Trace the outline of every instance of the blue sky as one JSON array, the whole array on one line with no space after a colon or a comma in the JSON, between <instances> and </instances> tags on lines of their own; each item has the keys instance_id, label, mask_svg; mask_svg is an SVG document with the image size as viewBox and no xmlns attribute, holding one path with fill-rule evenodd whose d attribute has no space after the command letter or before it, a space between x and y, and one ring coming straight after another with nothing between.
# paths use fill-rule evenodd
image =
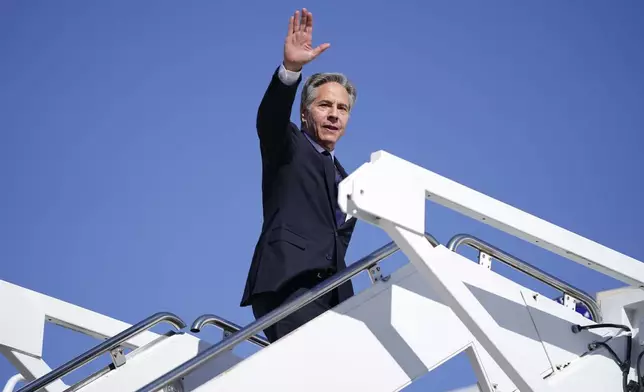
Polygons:
<instances>
[{"instance_id":1,"label":"blue sky","mask_svg":"<svg viewBox=\"0 0 644 392\"><path fill-rule=\"evenodd\" d=\"M445 2L324 2L309 4L292 1L253 2L211 1L68 2L0 0L0 278L127 322L136 322L159 310L173 311L189 322L202 313L217 313L242 325L252 321L251 309L238 306L261 221L260 158L254 125L257 105L279 61L289 16L298 8L309 7L315 18L314 43L330 42L332 47L304 71L344 71L358 85L358 102L336 154L350 172L369 159L369 153L383 149L635 258L644 261L643 158L644 95L642 1ZM594 294L598 291L618 287L622 284L440 207L429 206L426 228L444 243L460 231L475 234ZM55 327L46 327L45 359L55 367L95 343ZM460 356L407 390L446 390L474 382L467 362ZM377 228L359 223L348 254L349 263L389 241ZM0 386L15 372L4 358L0 358ZM396 256L382 266L388 272L400 267L405 260ZM530 288L540 288L533 281L499 268ZM358 291L368 287L367 276L353 280ZM215 329L204 332L204 337L216 342L220 334ZM253 352L250 347L239 347L240 356Z\"/></svg>"}]
</instances>

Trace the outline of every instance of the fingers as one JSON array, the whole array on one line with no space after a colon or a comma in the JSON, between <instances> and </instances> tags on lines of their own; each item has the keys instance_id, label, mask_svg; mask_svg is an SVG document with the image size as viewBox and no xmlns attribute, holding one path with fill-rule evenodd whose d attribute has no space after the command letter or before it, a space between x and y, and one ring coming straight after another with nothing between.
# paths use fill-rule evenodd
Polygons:
<instances>
[{"instance_id":1,"label":"fingers","mask_svg":"<svg viewBox=\"0 0 644 392\"><path fill-rule=\"evenodd\" d=\"M308 11L304 8L303 10L304 18L304 31L309 34L312 33L313 27L313 18L312 13Z\"/></svg>"},{"instance_id":2,"label":"fingers","mask_svg":"<svg viewBox=\"0 0 644 392\"><path fill-rule=\"evenodd\" d=\"M330 43L324 43L320 45L312 50L313 59L314 58L318 56L325 51L330 47Z\"/></svg>"},{"instance_id":3,"label":"fingers","mask_svg":"<svg viewBox=\"0 0 644 392\"><path fill-rule=\"evenodd\" d=\"M311 36L313 28L313 18L312 13L305 8L303 8L300 15L300 10L296 10L293 15L289 18L288 31L287 35L291 35L300 32L304 32Z\"/></svg>"},{"instance_id":4,"label":"fingers","mask_svg":"<svg viewBox=\"0 0 644 392\"><path fill-rule=\"evenodd\" d=\"M288 36L292 35L294 32L294 16L290 16L289 21L287 35Z\"/></svg>"},{"instance_id":5,"label":"fingers","mask_svg":"<svg viewBox=\"0 0 644 392\"><path fill-rule=\"evenodd\" d=\"M293 17L294 19L293 29L293 33L295 33L299 31L300 29L300 15L299 10L297 11L295 11L295 13Z\"/></svg>"},{"instance_id":6,"label":"fingers","mask_svg":"<svg viewBox=\"0 0 644 392\"><path fill-rule=\"evenodd\" d=\"M300 11L296 10L293 16L289 19L289 32L296 33L300 31L308 32L312 31L312 13L305 8L303 8L301 12L301 18L300 15Z\"/></svg>"}]
</instances>

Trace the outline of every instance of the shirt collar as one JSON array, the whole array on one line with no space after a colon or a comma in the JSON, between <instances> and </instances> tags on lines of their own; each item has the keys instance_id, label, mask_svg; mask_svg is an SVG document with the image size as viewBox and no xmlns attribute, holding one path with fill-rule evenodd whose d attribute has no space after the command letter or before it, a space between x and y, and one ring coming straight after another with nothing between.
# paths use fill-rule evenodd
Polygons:
<instances>
[{"instance_id":1,"label":"shirt collar","mask_svg":"<svg viewBox=\"0 0 644 392\"><path fill-rule=\"evenodd\" d=\"M325 151L326 150L322 147L312 138L310 136L306 131L302 130L302 132L307 138L318 152L321 153ZM329 152L333 159L334 157L334 150Z\"/></svg>"}]
</instances>

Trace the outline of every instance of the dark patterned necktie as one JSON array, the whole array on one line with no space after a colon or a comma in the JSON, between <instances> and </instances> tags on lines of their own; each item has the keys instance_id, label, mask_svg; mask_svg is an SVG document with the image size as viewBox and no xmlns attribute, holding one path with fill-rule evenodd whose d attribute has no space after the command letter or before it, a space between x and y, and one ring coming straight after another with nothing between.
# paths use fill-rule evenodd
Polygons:
<instances>
[{"instance_id":1,"label":"dark patterned necktie","mask_svg":"<svg viewBox=\"0 0 644 392\"><path fill-rule=\"evenodd\" d=\"M345 215L342 211L337 203L338 188L338 184L342 181L342 177L340 173L335 164L334 158L329 152L325 150L322 154L326 156L334 170L334 192L333 199L335 207L335 214L336 222L338 227L344 223L345 219Z\"/></svg>"}]
</instances>

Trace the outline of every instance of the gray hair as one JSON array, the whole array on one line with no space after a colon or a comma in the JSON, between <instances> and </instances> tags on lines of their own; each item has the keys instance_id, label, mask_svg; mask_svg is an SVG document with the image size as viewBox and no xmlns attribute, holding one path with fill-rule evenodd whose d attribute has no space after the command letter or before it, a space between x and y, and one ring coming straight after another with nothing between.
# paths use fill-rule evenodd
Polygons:
<instances>
[{"instance_id":1,"label":"gray hair","mask_svg":"<svg viewBox=\"0 0 644 392\"><path fill-rule=\"evenodd\" d=\"M343 86L349 95L349 112L354 105L357 97L357 91L355 87L343 73L315 73L308 78L305 83L301 95L301 103L300 108L301 110L305 108L308 110L315 99L317 95L317 91L318 87L326 83L335 82Z\"/></svg>"}]
</instances>

